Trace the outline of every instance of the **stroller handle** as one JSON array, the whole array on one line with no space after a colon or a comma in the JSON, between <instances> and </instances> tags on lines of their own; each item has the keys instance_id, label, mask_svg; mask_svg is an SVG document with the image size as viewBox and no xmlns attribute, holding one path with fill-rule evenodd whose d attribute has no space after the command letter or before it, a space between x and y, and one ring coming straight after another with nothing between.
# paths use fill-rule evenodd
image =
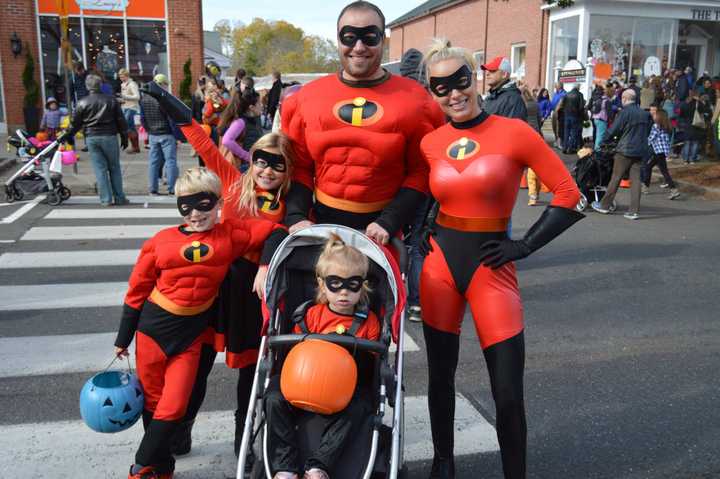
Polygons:
<instances>
[{"instance_id":1,"label":"stroller handle","mask_svg":"<svg viewBox=\"0 0 720 479\"><path fill-rule=\"evenodd\" d=\"M287 334L274 336L268 338L268 346L270 349L277 348L290 347L305 340L312 339L327 341L348 348L382 354L386 353L388 349L383 343L339 334Z\"/></svg>"}]
</instances>

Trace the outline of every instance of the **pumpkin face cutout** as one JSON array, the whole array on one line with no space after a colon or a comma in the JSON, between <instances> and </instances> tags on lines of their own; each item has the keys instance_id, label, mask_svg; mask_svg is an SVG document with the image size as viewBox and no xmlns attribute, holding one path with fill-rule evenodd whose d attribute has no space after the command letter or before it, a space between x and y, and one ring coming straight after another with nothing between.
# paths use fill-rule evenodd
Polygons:
<instances>
[{"instance_id":1,"label":"pumpkin face cutout","mask_svg":"<svg viewBox=\"0 0 720 479\"><path fill-rule=\"evenodd\" d=\"M80 409L81 415L86 425L97 432L110 433L119 432L129 428L141 417L144 404L144 396L141 384L135 375L119 371L107 371L95 375L86 382L80 393Z\"/></svg>"}]
</instances>

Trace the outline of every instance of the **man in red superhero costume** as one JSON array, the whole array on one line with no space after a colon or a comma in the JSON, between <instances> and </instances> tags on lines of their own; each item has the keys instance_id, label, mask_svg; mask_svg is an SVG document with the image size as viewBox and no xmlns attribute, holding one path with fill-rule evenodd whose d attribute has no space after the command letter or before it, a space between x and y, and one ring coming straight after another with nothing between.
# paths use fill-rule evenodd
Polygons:
<instances>
[{"instance_id":1,"label":"man in red superhero costume","mask_svg":"<svg viewBox=\"0 0 720 479\"><path fill-rule=\"evenodd\" d=\"M342 71L306 85L282 105L282 129L292 140L297 156L293 174L293 184L287 199L286 223L292 232L309 225L309 210L313 209L316 222L340 224L365 231L368 236L384 244L397 232L426 196L428 171L419 151L421 137L444 123L444 116L421 86L412 80L392 75L380 67L384 41L385 18L379 8L369 2L357 1L345 6L338 19L338 42Z\"/></svg>"}]
</instances>

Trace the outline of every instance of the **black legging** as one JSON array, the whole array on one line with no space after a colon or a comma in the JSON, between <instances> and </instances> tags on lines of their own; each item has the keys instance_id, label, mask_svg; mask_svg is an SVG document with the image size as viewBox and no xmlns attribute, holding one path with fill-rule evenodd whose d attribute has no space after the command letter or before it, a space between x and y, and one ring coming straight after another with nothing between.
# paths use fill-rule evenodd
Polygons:
<instances>
[{"instance_id":1,"label":"black legging","mask_svg":"<svg viewBox=\"0 0 720 479\"><path fill-rule=\"evenodd\" d=\"M510 479L526 478L526 442L527 430L523 394L524 352L524 332L513 337L489 347L483 351L490 378L492 393L496 408L496 427L505 478ZM428 396L432 435L434 447L434 463L449 462L448 477L454 477L454 461L455 375L458 361L459 349L459 335L440 331L424 324L423 328L426 343L429 375Z\"/></svg>"},{"instance_id":2,"label":"black legging","mask_svg":"<svg viewBox=\"0 0 720 479\"><path fill-rule=\"evenodd\" d=\"M657 165L664 178L664 180L668 187L674 189L676 186L668 170L666 156L664 153L653 153L646 165L646 169L644 181L645 186L649 188L651 180L653 167Z\"/></svg>"}]
</instances>

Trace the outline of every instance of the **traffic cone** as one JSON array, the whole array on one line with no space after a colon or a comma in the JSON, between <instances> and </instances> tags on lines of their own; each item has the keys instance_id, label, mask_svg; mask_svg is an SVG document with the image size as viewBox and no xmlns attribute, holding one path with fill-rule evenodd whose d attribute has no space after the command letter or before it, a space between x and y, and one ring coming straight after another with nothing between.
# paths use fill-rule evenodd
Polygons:
<instances>
[{"instance_id":1,"label":"traffic cone","mask_svg":"<svg viewBox=\"0 0 720 479\"><path fill-rule=\"evenodd\" d=\"M527 175L525 170L521 177L520 189L528 189Z\"/></svg>"}]
</instances>

